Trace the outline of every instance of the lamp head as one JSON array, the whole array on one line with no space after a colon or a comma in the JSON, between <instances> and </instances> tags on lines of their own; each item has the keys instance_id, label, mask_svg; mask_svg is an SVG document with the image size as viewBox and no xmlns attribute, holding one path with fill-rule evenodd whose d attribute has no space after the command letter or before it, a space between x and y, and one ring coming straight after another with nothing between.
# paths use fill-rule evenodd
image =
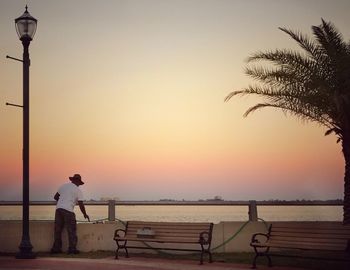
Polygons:
<instances>
[{"instance_id":1,"label":"lamp head","mask_svg":"<svg viewBox=\"0 0 350 270\"><path fill-rule=\"evenodd\" d=\"M37 19L36 19L30 15L28 11L28 7L26 5L25 9L26 8L25 12L19 17L15 19L16 30L20 40L27 40L31 41L33 38L36 31L37 25Z\"/></svg>"}]
</instances>

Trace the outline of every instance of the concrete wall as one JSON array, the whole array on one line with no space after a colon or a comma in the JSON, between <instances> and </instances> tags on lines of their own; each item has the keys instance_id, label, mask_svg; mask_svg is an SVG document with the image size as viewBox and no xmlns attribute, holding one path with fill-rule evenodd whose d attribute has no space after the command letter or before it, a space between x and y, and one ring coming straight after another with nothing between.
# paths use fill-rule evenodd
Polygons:
<instances>
[{"instance_id":1,"label":"concrete wall","mask_svg":"<svg viewBox=\"0 0 350 270\"><path fill-rule=\"evenodd\" d=\"M113 239L115 229L123 227L118 223L112 223L108 224L78 224L77 233L78 231L78 249L82 251L107 250L113 250L115 247L115 242ZM53 245L54 221L30 221L30 239L33 246L33 251L39 252L40 251L49 251ZM22 230L22 223L18 221L0 221L0 252L17 252L21 240ZM65 229L62 235L63 245L63 249L66 250L68 245L68 237Z\"/></svg>"},{"instance_id":2,"label":"concrete wall","mask_svg":"<svg viewBox=\"0 0 350 270\"><path fill-rule=\"evenodd\" d=\"M251 240L252 234L259 232L267 233L267 229L266 225L262 222L248 222L250 223L242 222L220 222L219 224L215 224L214 226L212 244L212 249L218 246L228 239L234 235L238 233L232 240L228 242L224 245L215 250L215 252L240 252L245 251L249 252L253 249L249 246ZM241 229L239 233L237 232Z\"/></svg>"},{"instance_id":3,"label":"concrete wall","mask_svg":"<svg viewBox=\"0 0 350 270\"><path fill-rule=\"evenodd\" d=\"M249 245L252 234L258 232L267 232L266 224L262 222L250 222L245 225L245 222L223 222L214 225L212 244L212 248L215 248L233 235L244 226L240 233L231 241L219 248L214 250L214 252L237 252L245 251L249 252L253 250ZM118 228L123 228L123 224L116 222L101 224L78 224L78 249L85 252L89 251L106 250L115 250L116 245L113 239L114 231ZM33 251L38 252L45 252L49 251L53 242L54 221L30 221L30 236L33 247ZM22 230L22 223L19 221L0 221L0 252L17 252L21 240ZM63 244L63 250L67 250L67 234L65 230L62 236ZM312 223L317 224L314 222L302 222L305 223ZM137 252L137 250L131 250L131 252ZM302 223L300 222L292 222L295 223Z\"/></svg>"}]
</instances>

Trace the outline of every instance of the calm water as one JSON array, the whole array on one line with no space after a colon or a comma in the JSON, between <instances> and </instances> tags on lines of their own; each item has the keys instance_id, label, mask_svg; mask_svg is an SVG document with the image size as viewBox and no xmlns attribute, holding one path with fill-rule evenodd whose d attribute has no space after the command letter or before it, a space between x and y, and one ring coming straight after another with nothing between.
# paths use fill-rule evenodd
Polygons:
<instances>
[{"instance_id":1,"label":"calm water","mask_svg":"<svg viewBox=\"0 0 350 270\"><path fill-rule=\"evenodd\" d=\"M173 206L175 205L167 206L156 205L154 206L116 206L116 217L121 220L167 221L202 222L211 222L218 223L221 221L244 221L248 220L248 206ZM342 215L343 213L342 206L258 206L258 217L268 221L342 221ZM54 220L55 206L30 206L30 220ZM22 216L22 206L0 206L0 220L20 220ZM107 206L93 206L87 205L86 209L91 221L107 218L108 214L108 210ZM75 211L78 221L83 221L84 219L77 205Z\"/></svg>"}]
</instances>

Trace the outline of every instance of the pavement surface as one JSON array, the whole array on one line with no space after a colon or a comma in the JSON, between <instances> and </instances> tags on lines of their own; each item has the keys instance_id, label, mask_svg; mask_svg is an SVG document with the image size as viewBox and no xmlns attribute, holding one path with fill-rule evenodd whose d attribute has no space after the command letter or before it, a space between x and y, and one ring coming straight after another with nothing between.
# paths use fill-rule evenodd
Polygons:
<instances>
[{"instance_id":1,"label":"pavement surface","mask_svg":"<svg viewBox=\"0 0 350 270\"><path fill-rule=\"evenodd\" d=\"M47 257L32 259L16 259L13 257L0 257L0 270L16 270L20 269L25 270L62 270L66 269L73 270L94 270L98 269L109 270L171 270L242 270L252 269L250 265L244 264L245 265L218 262L210 263L204 263L203 265L199 265L197 261L183 260L175 260L151 258L143 258L139 257L135 258L121 258L117 261L113 257L102 259L69 258L52 258L54 257L46 258ZM273 270L301 270L301 268L279 267L274 265ZM258 270L270 270L272 269L264 266L258 266Z\"/></svg>"}]
</instances>

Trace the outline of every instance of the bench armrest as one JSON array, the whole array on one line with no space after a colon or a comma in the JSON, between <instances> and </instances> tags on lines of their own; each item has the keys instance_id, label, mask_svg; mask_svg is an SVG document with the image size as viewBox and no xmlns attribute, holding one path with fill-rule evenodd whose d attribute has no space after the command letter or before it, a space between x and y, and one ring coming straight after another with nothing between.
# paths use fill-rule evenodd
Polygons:
<instances>
[{"instance_id":1,"label":"bench armrest","mask_svg":"<svg viewBox=\"0 0 350 270\"><path fill-rule=\"evenodd\" d=\"M205 245L210 244L211 240L211 236L209 232L205 231L203 232L201 232L199 238L200 243Z\"/></svg>"},{"instance_id":2,"label":"bench armrest","mask_svg":"<svg viewBox=\"0 0 350 270\"><path fill-rule=\"evenodd\" d=\"M117 238L125 237L126 233L126 230L122 229L118 229L116 230L115 231L114 236L114 240Z\"/></svg>"},{"instance_id":3,"label":"bench armrest","mask_svg":"<svg viewBox=\"0 0 350 270\"><path fill-rule=\"evenodd\" d=\"M264 233L256 233L252 235L251 241L250 245L253 246L251 245L255 243L260 244L260 243L262 244L266 243L269 238L269 235ZM265 240L264 243L262 243L260 238L261 238L261 235L263 239L262 240Z\"/></svg>"}]
</instances>

